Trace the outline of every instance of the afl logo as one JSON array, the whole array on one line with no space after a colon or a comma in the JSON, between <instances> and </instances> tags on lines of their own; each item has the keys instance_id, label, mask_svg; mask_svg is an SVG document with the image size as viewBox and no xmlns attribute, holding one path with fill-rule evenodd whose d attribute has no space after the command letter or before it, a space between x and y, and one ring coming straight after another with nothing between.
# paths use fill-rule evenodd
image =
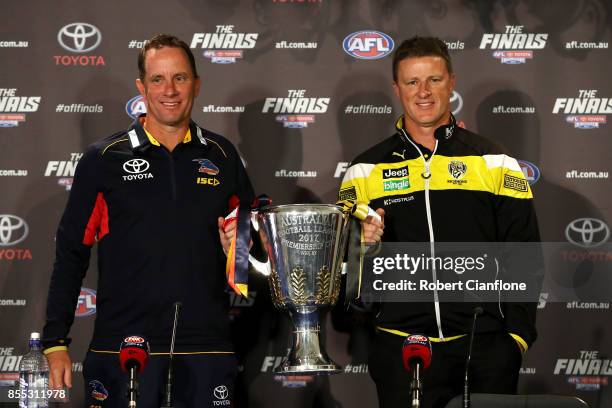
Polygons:
<instances>
[{"instance_id":1,"label":"afl logo","mask_svg":"<svg viewBox=\"0 0 612 408\"><path fill-rule=\"evenodd\" d=\"M520 160L518 160L519 165L524 175L530 186L533 186L539 179L541 174L539 168L531 162Z\"/></svg>"},{"instance_id":2,"label":"afl logo","mask_svg":"<svg viewBox=\"0 0 612 408\"><path fill-rule=\"evenodd\" d=\"M84 317L92 315L96 313L96 291L88 288L82 287L79 295L76 309L75 314L76 317Z\"/></svg>"},{"instance_id":3,"label":"afl logo","mask_svg":"<svg viewBox=\"0 0 612 408\"><path fill-rule=\"evenodd\" d=\"M142 114L146 114L146 107L144 99L141 95L137 95L139 96L134 97L127 102L125 108L127 113L132 119L136 119Z\"/></svg>"},{"instance_id":4,"label":"afl logo","mask_svg":"<svg viewBox=\"0 0 612 408\"><path fill-rule=\"evenodd\" d=\"M343 48L345 52L355 58L370 60L382 58L391 53L394 47L394 40L389 36L381 32L368 30L351 33L343 41Z\"/></svg>"},{"instance_id":5,"label":"afl logo","mask_svg":"<svg viewBox=\"0 0 612 408\"><path fill-rule=\"evenodd\" d=\"M138 336L129 336L124 339L124 343L131 343L140 344L145 342L145 341L142 337Z\"/></svg>"}]
</instances>

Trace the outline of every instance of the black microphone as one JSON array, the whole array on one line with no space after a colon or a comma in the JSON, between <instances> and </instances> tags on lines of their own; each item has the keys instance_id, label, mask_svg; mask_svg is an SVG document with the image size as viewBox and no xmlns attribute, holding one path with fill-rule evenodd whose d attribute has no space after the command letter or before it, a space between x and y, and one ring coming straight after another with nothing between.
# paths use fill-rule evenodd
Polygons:
<instances>
[{"instance_id":1,"label":"black microphone","mask_svg":"<svg viewBox=\"0 0 612 408\"><path fill-rule=\"evenodd\" d=\"M468 353L466 361L464 381L463 402L463 408L470 408L471 404L469 386L469 369L472 351L473 342L474 336L477 317L483 313L483 307L478 306L473 309L473 319L472 326L470 334Z\"/></svg>"},{"instance_id":2,"label":"black microphone","mask_svg":"<svg viewBox=\"0 0 612 408\"><path fill-rule=\"evenodd\" d=\"M419 408L421 404L422 389L421 372L425 370L430 366L432 355L432 348L429 340L425 335L414 334L407 337L404 341L402 351L403 362L405 370L412 374L411 389L411 408Z\"/></svg>"},{"instance_id":3,"label":"black microphone","mask_svg":"<svg viewBox=\"0 0 612 408\"><path fill-rule=\"evenodd\" d=\"M179 315L182 303L178 301L174 303L174 318L171 339L167 377L165 388L165 393L164 402L161 408L173 408L173 397L172 393L173 377L173 358L175 339L178 320Z\"/></svg>"},{"instance_id":4,"label":"black microphone","mask_svg":"<svg viewBox=\"0 0 612 408\"><path fill-rule=\"evenodd\" d=\"M127 390L127 394L129 402L128 407L136 407L136 400L138 396L138 384L136 378L138 373L141 373L144 369L148 360L149 353L150 351L148 342L142 336L127 336L120 345L119 358L122 370L129 372L129 378Z\"/></svg>"}]
</instances>

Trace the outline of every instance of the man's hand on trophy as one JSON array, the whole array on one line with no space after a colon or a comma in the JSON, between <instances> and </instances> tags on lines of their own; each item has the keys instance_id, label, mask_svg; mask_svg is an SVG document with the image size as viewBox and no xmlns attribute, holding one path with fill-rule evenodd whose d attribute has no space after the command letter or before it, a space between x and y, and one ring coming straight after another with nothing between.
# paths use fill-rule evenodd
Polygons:
<instances>
[{"instance_id":1,"label":"man's hand on trophy","mask_svg":"<svg viewBox=\"0 0 612 408\"><path fill-rule=\"evenodd\" d=\"M227 222L223 217L218 217L218 227L220 240L224 253L227 255L230 247L231 241L234 235L234 232L237 226L237 219L234 217L231 221Z\"/></svg>"},{"instance_id":2,"label":"man's hand on trophy","mask_svg":"<svg viewBox=\"0 0 612 408\"><path fill-rule=\"evenodd\" d=\"M380 217L380 221L377 216L369 215L362 221L361 220L364 236L364 240L366 244L375 244L381 241L382 236L384 232L384 216L385 212L383 208L378 208L375 212Z\"/></svg>"}]
</instances>

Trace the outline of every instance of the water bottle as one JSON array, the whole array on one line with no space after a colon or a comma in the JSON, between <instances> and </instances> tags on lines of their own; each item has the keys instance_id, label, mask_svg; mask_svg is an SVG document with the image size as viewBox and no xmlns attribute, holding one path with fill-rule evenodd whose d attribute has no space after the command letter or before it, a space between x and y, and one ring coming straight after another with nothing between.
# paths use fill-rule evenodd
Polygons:
<instances>
[{"instance_id":1,"label":"water bottle","mask_svg":"<svg viewBox=\"0 0 612 408\"><path fill-rule=\"evenodd\" d=\"M48 388L49 370L47 359L42 352L42 345L39 333L33 332L30 337L29 344L30 350L27 354L23 356L19 366L20 376L19 383L20 387L19 400L19 408L48 408L48 403L47 392Z\"/></svg>"}]
</instances>

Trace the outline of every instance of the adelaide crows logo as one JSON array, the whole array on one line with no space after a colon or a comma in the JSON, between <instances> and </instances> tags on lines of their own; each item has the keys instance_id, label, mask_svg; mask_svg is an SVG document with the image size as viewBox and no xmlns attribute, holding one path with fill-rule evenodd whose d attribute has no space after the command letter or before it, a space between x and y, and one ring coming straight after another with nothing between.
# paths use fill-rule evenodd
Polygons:
<instances>
[{"instance_id":1,"label":"adelaide crows logo","mask_svg":"<svg viewBox=\"0 0 612 408\"><path fill-rule=\"evenodd\" d=\"M219 172L219 168L212 162L208 159L193 159L194 162L198 162L200 165L198 172L210 175L217 175Z\"/></svg>"},{"instance_id":2,"label":"adelaide crows logo","mask_svg":"<svg viewBox=\"0 0 612 408\"><path fill-rule=\"evenodd\" d=\"M99 401L103 401L107 399L108 397L108 392L104 386L100 381L96 380L93 380L89 382L90 389L92 390L91 395L95 400Z\"/></svg>"},{"instance_id":3,"label":"adelaide crows logo","mask_svg":"<svg viewBox=\"0 0 612 408\"><path fill-rule=\"evenodd\" d=\"M451 160L448 166L448 170L451 176L456 180L462 179L467 170L467 165L461 161L457 161L453 160L452 162Z\"/></svg>"}]
</instances>

